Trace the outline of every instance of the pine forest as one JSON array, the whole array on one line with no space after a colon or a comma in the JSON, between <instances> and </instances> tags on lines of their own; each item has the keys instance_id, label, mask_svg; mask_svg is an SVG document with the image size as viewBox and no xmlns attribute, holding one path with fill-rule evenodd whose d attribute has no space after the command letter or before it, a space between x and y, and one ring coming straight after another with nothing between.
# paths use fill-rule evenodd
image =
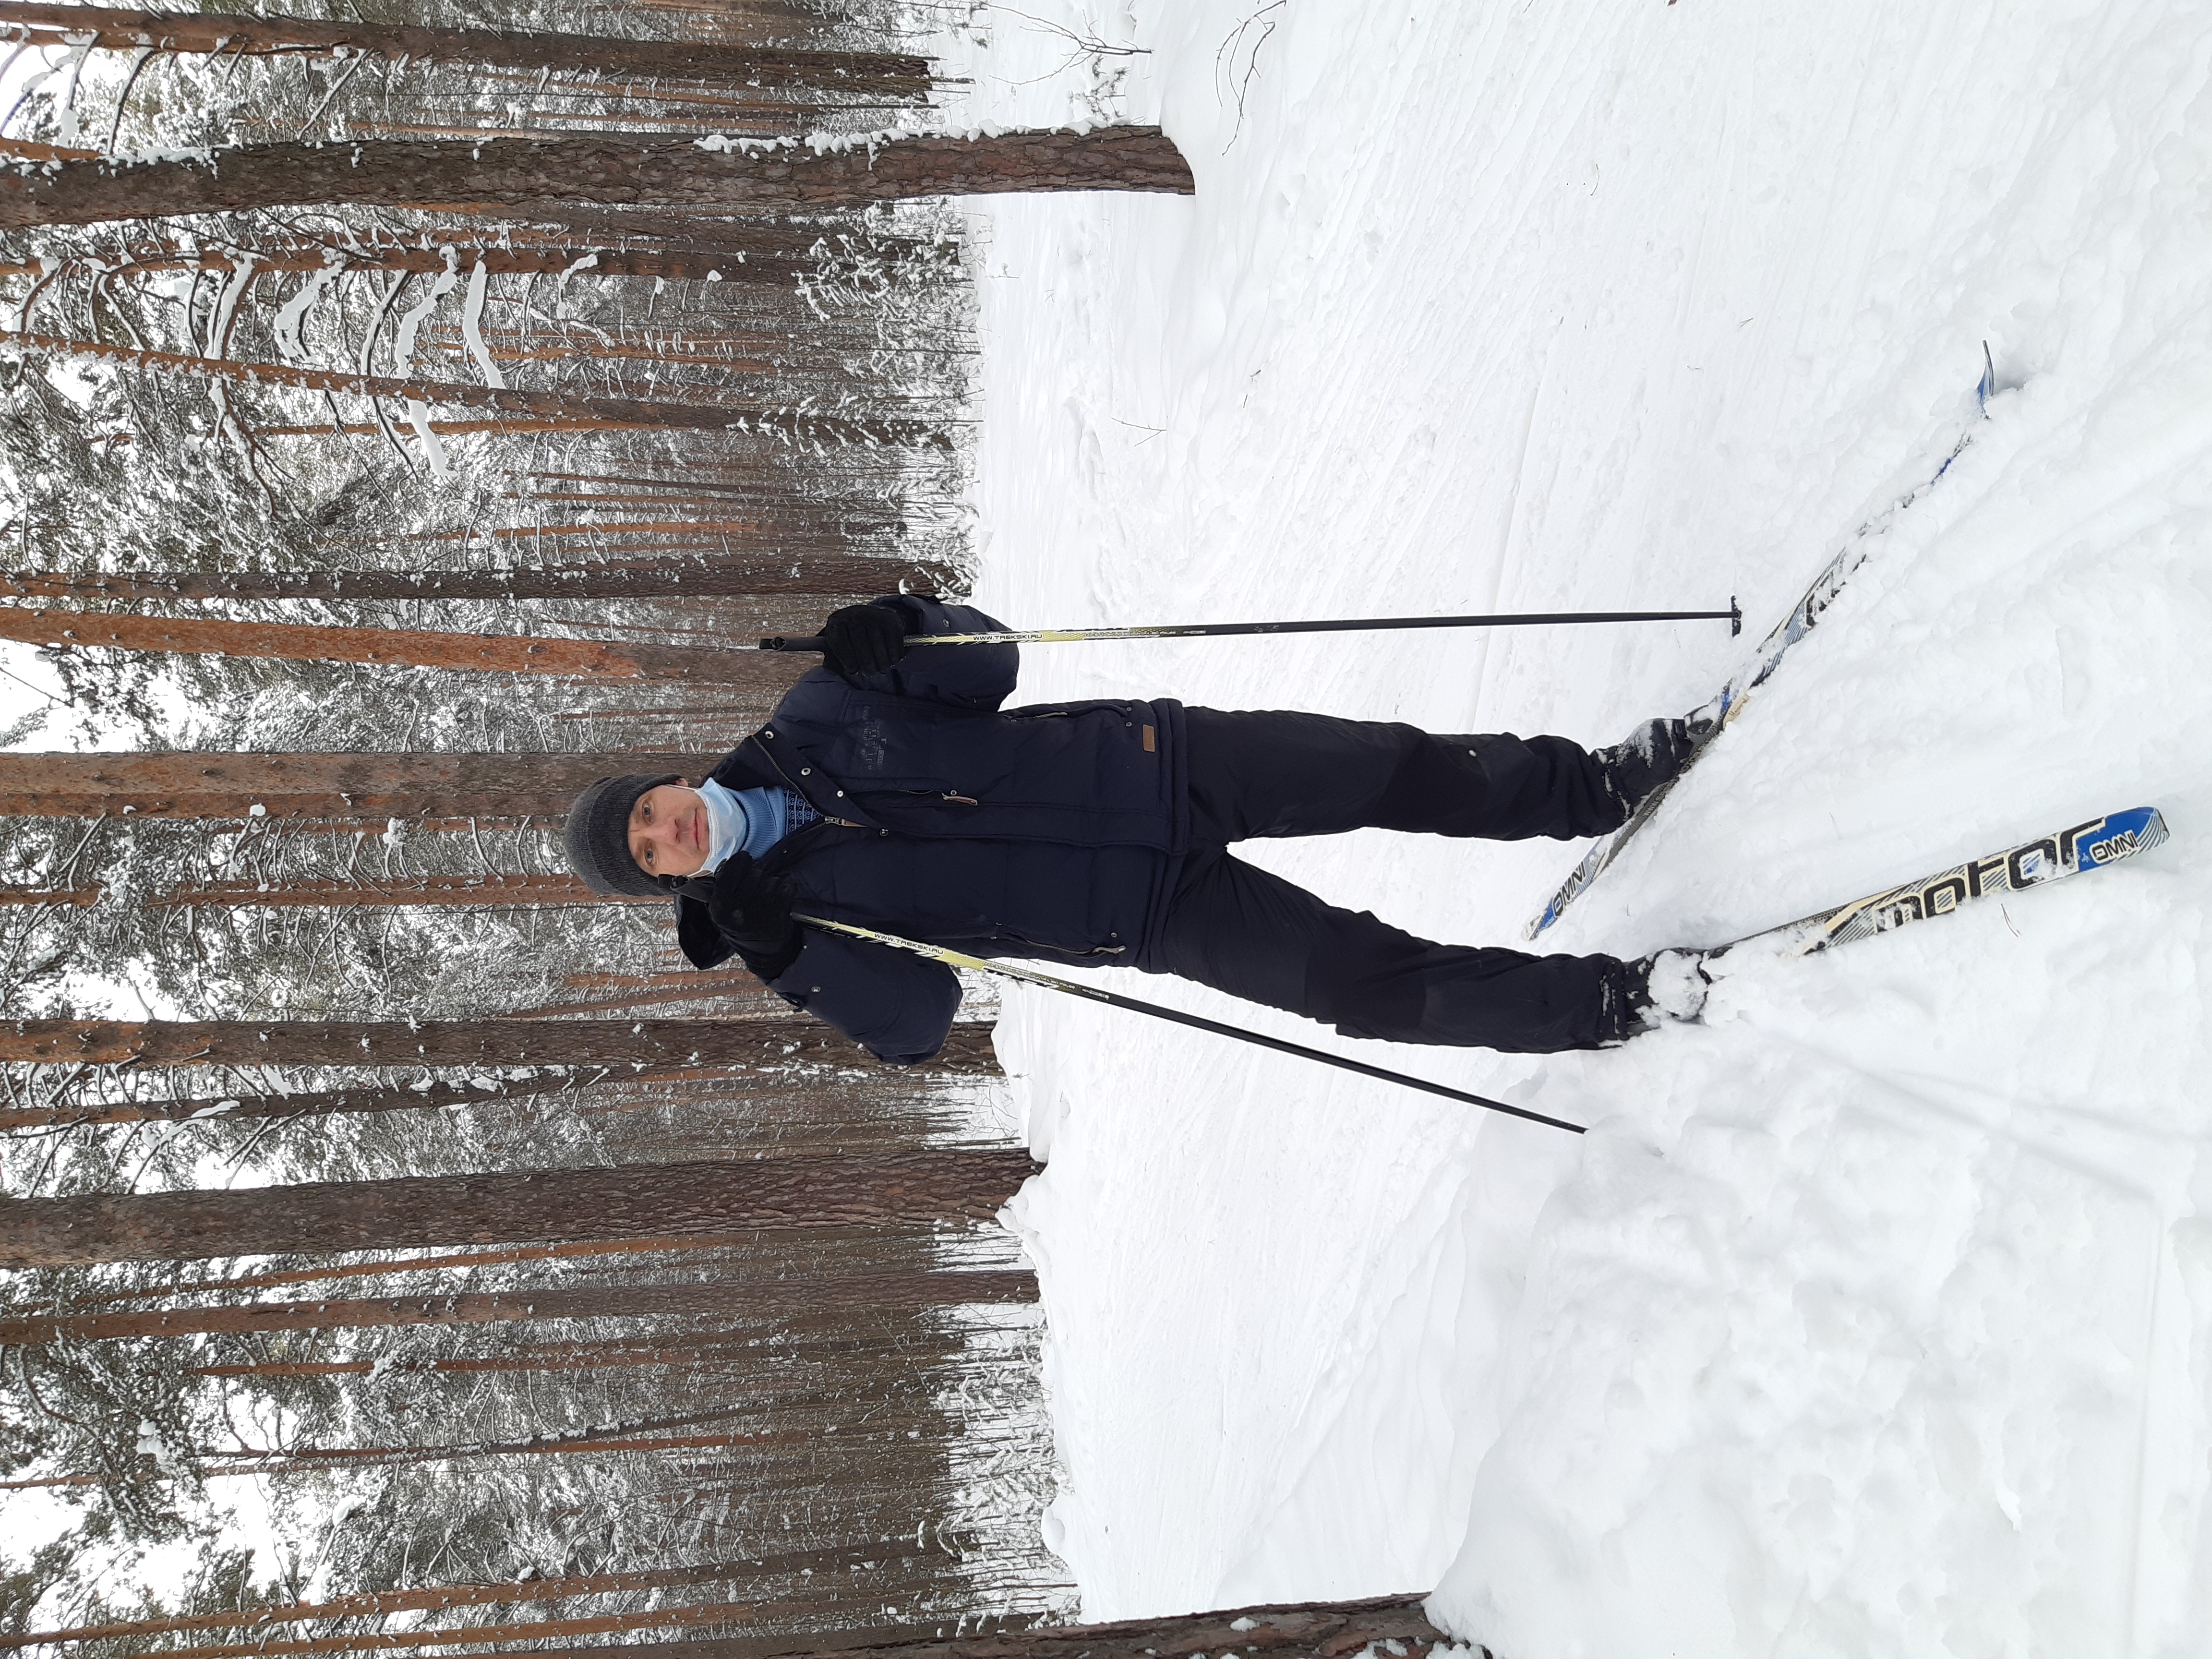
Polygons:
<instances>
[{"instance_id":1,"label":"pine forest","mask_svg":"<svg viewBox=\"0 0 2212 1659\"><path fill-rule=\"evenodd\" d=\"M367 0L159 13L4 0L0 30L15 74L0 138L1 635L36 648L0 757L0 1110L8 1198L0 1200L0 1486L21 1521L0 1587L0 1646L112 1658L666 1646L737 1655L861 1626L921 1638L1064 1617L1073 1599L1037 1527L1053 1484L1033 1278L994 1215L1034 1167L996 1115L987 987L939 1060L910 1072L882 1066L736 969L690 970L662 904L592 902L559 853L567 800L609 769L702 775L811 660L741 648L876 593L963 591L976 338L962 195L1024 189L1188 189L1178 157L1152 129L963 135L927 40L968 10L873 0Z\"/></svg>"}]
</instances>

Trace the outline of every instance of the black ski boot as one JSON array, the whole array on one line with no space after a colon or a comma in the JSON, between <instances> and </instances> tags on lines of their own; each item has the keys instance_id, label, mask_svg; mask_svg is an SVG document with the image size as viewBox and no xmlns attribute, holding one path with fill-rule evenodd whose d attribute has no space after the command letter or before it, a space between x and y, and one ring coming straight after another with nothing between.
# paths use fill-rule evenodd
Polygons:
<instances>
[{"instance_id":1,"label":"black ski boot","mask_svg":"<svg viewBox=\"0 0 2212 1659\"><path fill-rule=\"evenodd\" d=\"M1725 709L1723 701L1717 699L1682 718L1648 720L1620 744L1591 751L1604 770L1607 787L1626 813L1632 813L1649 798L1679 775L1696 752L1719 731Z\"/></svg>"}]
</instances>

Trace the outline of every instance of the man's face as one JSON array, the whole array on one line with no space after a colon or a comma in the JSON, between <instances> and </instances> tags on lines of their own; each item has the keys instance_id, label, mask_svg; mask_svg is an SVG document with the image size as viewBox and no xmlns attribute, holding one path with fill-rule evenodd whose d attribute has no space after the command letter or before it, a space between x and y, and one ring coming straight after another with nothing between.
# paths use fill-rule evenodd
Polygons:
<instances>
[{"instance_id":1,"label":"man's face","mask_svg":"<svg viewBox=\"0 0 2212 1659\"><path fill-rule=\"evenodd\" d=\"M708 812L700 794L683 780L676 783L659 786L644 793L634 805L628 823L628 846L634 860L647 874L656 877L684 877L698 872L704 865L709 843Z\"/></svg>"}]
</instances>

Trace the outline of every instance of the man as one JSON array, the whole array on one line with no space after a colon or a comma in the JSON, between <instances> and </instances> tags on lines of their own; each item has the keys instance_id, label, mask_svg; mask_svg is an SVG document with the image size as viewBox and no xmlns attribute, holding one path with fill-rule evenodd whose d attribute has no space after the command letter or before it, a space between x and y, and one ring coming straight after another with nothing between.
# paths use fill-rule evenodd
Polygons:
<instances>
[{"instance_id":1,"label":"man","mask_svg":"<svg viewBox=\"0 0 2212 1659\"><path fill-rule=\"evenodd\" d=\"M1336 834L1363 827L1496 839L1583 837L1613 830L1711 734L1711 718L1649 721L1628 744L1593 753L1559 737L1450 736L1304 714L1218 712L1165 700L1092 702L1001 710L1018 665L1014 646L907 647L908 635L1000 629L975 609L907 594L839 610L824 623L825 663L792 688L770 721L700 780L641 774L600 780L579 798L566 824L566 845L574 869L600 894L675 895L682 949L702 969L736 957L793 1006L812 1012L889 1062L919 1063L943 1044L961 996L951 969L908 952L804 927L795 911L984 956L1170 973L1329 1024L1346 1036L1533 1052L1612 1046L1703 1000L1694 958L1675 952L1638 962L1437 945L1335 907L1235 857L1228 848L1248 837Z\"/></svg>"}]
</instances>

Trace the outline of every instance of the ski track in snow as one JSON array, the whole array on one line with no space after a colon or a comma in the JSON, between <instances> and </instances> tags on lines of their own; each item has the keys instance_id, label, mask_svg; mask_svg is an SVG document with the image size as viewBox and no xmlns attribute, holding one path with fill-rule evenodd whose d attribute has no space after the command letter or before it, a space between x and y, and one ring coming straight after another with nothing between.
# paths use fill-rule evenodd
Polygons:
<instances>
[{"instance_id":1,"label":"ski track in snow","mask_svg":"<svg viewBox=\"0 0 2212 1659\"><path fill-rule=\"evenodd\" d=\"M1844 538L1941 459L1990 342L2004 389L1947 477L1896 520L1832 612L1545 946L1629 954L1733 937L2106 809L2160 805L2175 840L2131 865L1803 963L1747 962L1715 990L1706 1027L1671 1030L1610 1054L1534 1059L1363 1044L1170 981L1115 974L1115 986L1593 1124L1579 1140L1033 991L1011 990L998 1042L1045 1170L1013 1207L1041 1272L1063 1490L1047 1522L1095 1617L1431 1588L1438 1619L1510 1659L1664 1654L2183 1656L2212 1651L2212 1086L2205 1082L2212 749L2212 14L2177 0L1759 9L1747 1L1396 9L1288 0L1237 109L1216 59L1257 0L1040 0L1022 10L1152 52L1092 62L1012 15L967 62L990 120L1160 119L1194 165L1198 197L998 198L979 207L986 387L979 486L985 606L1014 626L1743 602L1749 639L1770 627ZM1702 702L1741 655L1723 628L1683 626L1030 648L1022 699L1134 694L1614 741L1637 718ZM1441 938L1512 943L1578 850L1363 835L1244 849L1328 896Z\"/></svg>"}]
</instances>

